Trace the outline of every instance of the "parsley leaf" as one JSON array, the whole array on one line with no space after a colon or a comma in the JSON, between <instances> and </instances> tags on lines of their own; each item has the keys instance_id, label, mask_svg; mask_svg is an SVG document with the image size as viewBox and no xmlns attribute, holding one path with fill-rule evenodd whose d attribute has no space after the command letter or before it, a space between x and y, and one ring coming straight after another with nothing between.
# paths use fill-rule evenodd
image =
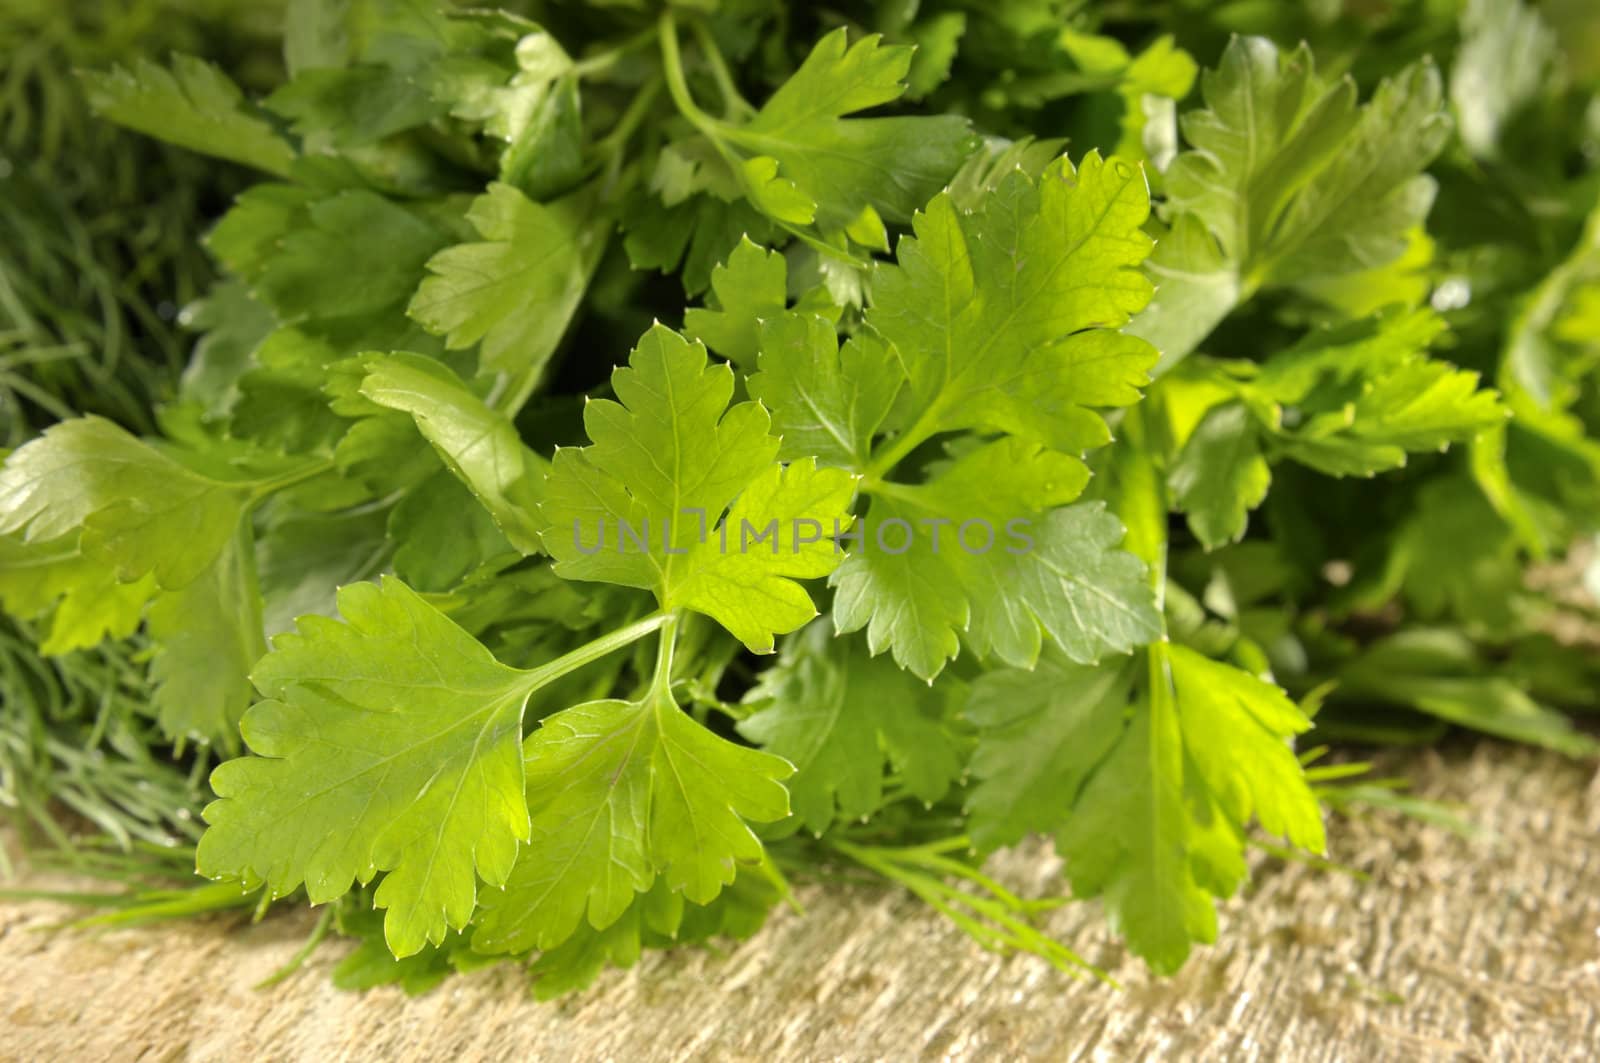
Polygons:
<instances>
[{"instance_id":1,"label":"parsley leaf","mask_svg":"<svg viewBox=\"0 0 1600 1063\"><path fill-rule=\"evenodd\" d=\"M715 297L715 308L691 308L684 315L684 332L728 360L747 368L753 364L759 348L759 335L763 319L781 314L786 306L786 268L782 254L761 248L743 236L726 261L712 270L710 284Z\"/></svg>"},{"instance_id":2,"label":"parsley leaf","mask_svg":"<svg viewBox=\"0 0 1600 1063\"><path fill-rule=\"evenodd\" d=\"M958 651L961 631L980 657L992 653L1008 663L1028 668L1037 658L1045 636L1073 659L1090 663L1105 654L1126 652L1157 634L1160 622L1145 581L1143 563L1115 548L1122 536L1122 526L1096 502L1053 510L1081 493L1088 473L1079 460L1012 437L974 448L943 466L926 484L882 487L864 523L874 540L849 555L834 575L836 628L843 633L865 628L873 653L889 649L901 665L930 681Z\"/></svg>"},{"instance_id":3,"label":"parsley leaf","mask_svg":"<svg viewBox=\"0 0 1600 1063\"><path fill-rule=\"evenodd\" d=\"M174 55L170 71L142 58L134 62L130 70L119 67L107 72L87 72L83 76L90 104L97 112L118 123L178 145L281 176L288 174L296 153L246 101L236 84L213 64L188 55Z\"/></svg>"},{"instance_id":4,"label":"parsley leaf","mask_svg":"<svg viewBox=\"0 0 1600 1063\"><path fill-rule=\"evenodd\" d=\"M793 771L784 760L722 740L686 716L667 692L657 687L639 701L600 701L574 707L548 717L527 741L528 801L534 812L531 840L501 894L486 896L474 946L489 952L551 947L569 937L584 917L598 930L613 924L660 873L665 884L695 903L708 903L734 878L737 864L758 860L762 846L743 820L776 821L789 813L788 797L780 781Z\"/></svg>"},{"instance_id":5,"label":"parsley leaf","mask_svg":"<svg viewBox=\"0 0 1600 1063\"><path fill-rule=\"evenodd\" d=\"M756 711L739 725L740 734L795 765L796 775L787 783L794 810L792 825L820 834L838 822L861 820L883 807L886 776L891 769L909 794L930 805L943 797L963 769L963 751L945 717L948 694L920 682L885 659L863 653L857 640L836 639L819 623L788 641L777 664L766 672L744 700Z\"/></svg>"},{"instance_id":6,"label":"parsley leaf","mask_svg":"<svg viewBox=\"0 0 1600 1063\"><path fill-rule=\"evenodd\" d=\"M914 220L915 237L900 241L896 263L878 269L866 322L894 349L904 366L917 419L902 437L901 450L935 433L968 428L1017 433L1069 453L1105 443L1110 436L1095 408L1134 403L1156 354L1143 341L1109 331L1127 322L1151 298L1151 284L1137 270L1152 245L1140 228L1149 213L1148 192L1138 167L1089 153L1076 170L1063 158L1053 163L1035 183L1019 171L1007 175L974 212L959 211L948 192L935 197Z\"/></svg>"},{"instance_id":7,"label":"parsley leaf","mask_svg":"<svg viewBox=\"0 0 1600 1063\"><path fill-rule=\"evenodd\" d=\"M535 203L510 185L496 183L474 201L466 217L484 240L445 248L427 262L428 276L416 290L407 313L430 331L443 336L452 349L478 344L482 369L515 374L521 387L532 388L558 345L583 295L606 242L609 226L595 216L592 200L583 191L552 203Z\"/></svg>"},{"instance_id":8,"label":"parsley leaf","mask_svg":"<svg viewBox=\"0 0 1600 1063\"><path fill-rule=\"evenodd\" d=\"M1301 281L1369 269L1396 259L1407 249L1406 232L1426 215L1434 196L1434 180L1419 173L1443 147L1450 130L1439 73L1426 60L1381 83L1367 105L1357 108L1355 83L1347 78L1330 84L1316 74L1309 48L1283 54L1266 38L1235 38L1229 44L1218 67L1201 75L1207 109L1185 115L1181 128L1192 149L1178 156L1165 176L1174 233L1162 242L1151 264L1161 292L1130 330L1157 345L1167 366L1189 354L1236 305L1264 287L1292 287Z\"/></svg>"},{"instance_id":9,"label":"parsley leaf","mask_svg":"<svg viewBox=\"0 0 1600 1063\"><path fill-rule=\"evenodd\" d=\"M572 579L595 580L652 590L664 608L689 608L715 617L758 653L771 651L773 635L794 630L817 614L808 596L792 579L827 575L840 561L831 538L836 526L845 527L855 482L846 472L803 462L784 467L775 461L779 442L768 434L769 416L757 403L728 406L735 380L726 365L709 365L704 348L657 324L642 338L627 367L613 373L613 387L620 401L600 400L588 403L583 414L591 445L556 453L540 510L543 540L559 574Z\"/></svg>"},{"instance_id":10,"label":"parsley leaf","mask_svg":"<svg viewBox=\"0 0 1600 1063\"><path fill-rule=\"evenodd\" d=\"M1428 357L1427 348L1441 335L1445 324L1431 309L1384 315L1310 333L1294 347L1269 357L1260 367L1240 362L1192 361L1186 379L1166 378L1161 389L1168 406L1200 407L1192 427L1173 425L1180 448L1167 475L1175 508L1187 514L1191 529L1208 549L1242 538L1250 511L1264 500L1271 481L1270 461L1287 458L1332 476L1368 476L1405 466L1409 453L1440 450L1503 424L1506 414L1495 391L1479 388L1479 375Z\"/></svg>"},{"instance_id":11,"label":"parsley leaf","mask_svg":"<svg viewBox=\"0 0 1600 1063\"><path fill-rule=\"evenodd\" d=\"M510 420L487 406L440 362L402 352L367 359L360 394L381 406L412 415L419 430L459 480L469 488L513 546L525 554L539 551L540 543L534 517L547 465L524 444Z\"/></svg>"},{"instance_id":12,"label":"parsley leaf","mask_svg":"<svg viewBox=\"0 0 1600 1063\"><path fill-rule=\"evenodd\" d=\"M76 536L69 535L45 542L25 543L15 536L0 536L0 603L10 615L29 619L44 618L48 621L38 648L46 655L58 655L96 645L105 639L124 639L137 630L147 602L160 591L150 574L132 582L119 582L113 569L83 555Z\"/></svg>"},{"instance_id":13,"label":"parsley leaf","mask_svg":"<svg viewBox=\"0 0 1600 1063\"><path fill-rule=\"evenodd\" d=\"M1245 878L1242 832L1250 820L1314 853L1325 847L1320 811L1286 739L1310 726L1304 715L1271 684L1181 646L1162 646L1151 670L1152 688L1129 702L1134 671L1125 666L1090 668L1049 661L1031 673L997 671L975 683L967 714L980 729L974 768L980 780L969 801L975 837L990 845L1013 841L1032 830L1052 829L1077 895L1100 896L1120 934L1159 972L1180 967L1194 942L1214 939L1215 915L1210 896L1225 897Z\"/></svg>"},{"instance_id":14,"label":"parsley leaf","mask_svg":"<svg viewBox=\"0 0 1600 1063\"><path fill-rule=\"evenodd\" d=\"M156 644L150 672L155 685L150 708L167 734L216 744L234 755L239 749L238 723L254 698L249 676L252 668L266 651L253 556L254 538L241 530L201 575L174 592L157 597L149 609L148 632Z\"/></svg>"},{"instance_id":15,"label":"parsley leaf","mask_svg":"<svg viewBox=\"0 0 1600 1063\"><path fill-rule=\"evenodd\" d=\"M787 460L810 454L821 462L861 471L868 466L873 439L888 418L905 380L902 369L877 338L863 332L840 345L834 323L812 313L790 312L776 315L760 324L760 371L746 380L751 394L772 411L774 426L783 441L778 456Z\"/></svg>"},{"instance_id":16,"label":"parsley leaf","mask_svg":"<svg viewBox=\"0 0 1600 1063\"><path fill-rule=\"evenodd\" d=\"M11 455L0 470L0 535L21 533L26 542L55 540L81 531L81 555L112 568L119 582L130 583L151 573L166 590L182 587L204 572L232 538L251 499L250 483L218 479L192 470L106 420L91 416L58 424Z\"/></svg>"},{"instance_id":17,"label":"parsley leaf","mask_svg":"<svg viewBox=\"0 0 1600 1063\"><path fill-rule=\"evenodd\" d=\"M1244 402L1221 403L1206 412L1171 468L1169 480L1175 506L1187 515L1190 527L1203 544L1213 547L1242 538L1249 513L1265 499L1271 480L1271 470L1261 450L1259 430Z\"/></svg>"},{"instance_id":18,"label":"parsley leaf","mask_svg":"<svg viewBox=\"0 0 1600 1063\"><path fill-rule=\"evenodd\" d=\"M534 685L527 674L508 668L396 579L379 584L352 584L339 593L340 622L318 617L301 618L298 633L278 636L252 677L265 698L244 716L243 735L256 755L222 764L211 777L218 799L205 810L210 827L200 842L197 865L204 876L239 879L248 890L264 885L277 897L303 884L313 904L327 902L387 871L374 900L387 910L386 937L397 957L409 955L467 923L476 905L476 878L502 886L528 829L520 753L522 707Z\"/></svg>"},{"instance_id":19,"label":"parsley leaf","mask_svg":"<svg viewBox=\"0 0 1600 1063\"><path fill-rule=\"evenodd\" d=\"M718 128L725 139L774 163L801 202L813 203L819 224L841 230L869 208L891 221L908 219L952 175L972 146L969 124L958 116L849 118L845 117L901 97L914 49L883 45L877 36L866 36L849 45L844 27L821 39L799 69L775 92L747 124Z\"/></svg>"}]
</instances>

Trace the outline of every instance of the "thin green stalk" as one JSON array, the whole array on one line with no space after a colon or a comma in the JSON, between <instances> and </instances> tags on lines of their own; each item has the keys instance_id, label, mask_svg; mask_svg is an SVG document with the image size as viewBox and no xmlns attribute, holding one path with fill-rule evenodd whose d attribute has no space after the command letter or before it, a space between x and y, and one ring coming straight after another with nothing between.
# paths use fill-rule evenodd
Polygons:
<instances>
[{"instance_id":1,"label":"thin green stalk","mask_svg":"<svg viewBox=\"0 0 1600 1063\"><path fill-rule=\"evenodd\" d=\"M861 489L870 492L882 489L887 486L884 479L904 458L934 434L933 426L938 404L936 403L925 408L908 429L901 433L883 450L877 453L864 471L861 483Z\"/></svg>"},{"instance_id":2,"label":"thin green stalk","mask_svg":"<svg viewBox=\"0 0 1600 1063\"><path fill-rule=\"evenodd\" d=\"M748 193L744 171L744 160L725 142L725 137L738 131L737 124L714 118L699 107L692 97L684 72L675 15L668 9L659 18L663 72L670 95L676 108L711 144L728 165L732 175ZM870 266L871 262L829 244L797 225L774 219L776 226L820 253L863 269Z\"/></svg>"},{"instance_id":3,"label":"thin green stalk","mask_svg":"<svg viewBox=\"0 0 1600 1063\"><path fill-rule=\"evenodd\" d=\"M100 928L143 924L256 906L256 890L245 890L236 882L218 882L171 890L154 891L138 895L126 907L78 920L71 924L74 928Z\"/></svg>"},{"instance_id":4,"label":"thin green stalk","mask_svg":"<svg viewBox=\"0 0 1600 1063\"><path fill-rule=\"evenodd\" d=\"M705 22L699 18L691 22L691 28L709 67L723 100L725 117L730 119L752 117L757 110L739 91L719 47Z\"/></svg>"},{"instance_id":5,"label":"thin green stalk","mask_svg":"<svg viewBox=\"0 0 1600 1063\"><path fill-rule=\"evenodd\" d=\"M336 907L330 903L324 909L307 940L293 956L269 976L256 984L254 988L259 990L269 988L286 980L298 971L330 933L334 926Z\"/></svg>"},{"instance_id":6,"label":"thin green stalk","mask_svg":"<svg viewBox=\"0 0 1600 1063\"><path fill-rule=\"evenodd\" d=\"M619 185L623 168L628 159L627 146L644 121L651 113L664 85L663 77L657 75L646 82L633 98L610 132L595 145L595 167L603 167L605 175L603 185L608 194Z\"/></svg>"},{"instance_id":7,"label":"thin green stalk","mask_svg":"<svg viewBox=\"0 0 1600 1063\"><path fill-rule=\"evenodd\" d=\"M658 612L593 640L541 666L524 672L524 687L530 693L562 677L633 643L651 633L676 624L677 617L675 613Z\"/></svg>"},{"instance_id":8,"label":"thin green stalk","mask_svg":"<svg viewBox=\"0 0 1600 1063\"><path fill-rule=\"evenodd\" d=\"M676 18L669 8L658 18L659 40L664 74L669 93L678 111L714 144L717 150L730 160L737 172L740 168L721 139L727 124L707 114L696 104L688 87L683 67Z\"/></svg>"},{"instance_id":9,"label":"thin green stalk","mask_svg":"<svg viewBox=\"0 0 1600 1063\"><path fill-rule=\"evenodd\" d=\"M1087 973L1108 984L1117 985L1108 975L1063 944L1037 929L1024 917L1042 909L1055 906L1053 902L1031 902L1020 899L979 870L939 854L952 845L965 846L966 838L949 839L924 846L892 849L858 845L834 837L827 843L842 855L906 889L952 921L985 948L1000 952L1023 951L1039 956L1063 972L1073 974ZM951 878L978 888L976 893L964 891L946 881Z\"/></svg>"},{"instance_id":10,"label":"thin green stalk","mask_svg":"<svg viewBox=\"0 0 1600 1063\"><path fill-rule=\"evenodd\" d=\"M862 258L826 242L807 232L801 227L789 222L772 219L775 224L795 238L811 247L819 253L851 265L859 269L868 269L872 264L871 260Z\"/></svg>"},{"instance_id":11,"label":"thin green stalk","mask_svg":"<svg viewBox=\"0 0 1600 1063\"><path fill-rule=\"evenodd\" d=\"M656 37L658 33L657 27L651 26L626 39L614 47L576 61L571 68L571 74L581 79L601 75L608 72L630 53L650 44Z\"/></svg>"},{"instance_id":12,"label":"thin green stalk","mask_svg":"<svg viewBox=\"0 0 1600 1063\"><path fill-rule=\"evenodd\" d=\"M662 625L655 668L652 680L652 692L663 700L671 701L671 676L679 622L679 615L675 612L667 614Z\"/></svg>"},{"instance_id":13,"label":"thin green stalk","mask_svg":"<svg viewBox=\"0 0 1600 1063\"><path fill-rule=\"evenodd\" d=\"M334 468L337 463L331 458L314 460L297 468L276 476L253 482L250 486L252 504L263 500L270 495L298 485Z\"/></svg>"}]
</instances>

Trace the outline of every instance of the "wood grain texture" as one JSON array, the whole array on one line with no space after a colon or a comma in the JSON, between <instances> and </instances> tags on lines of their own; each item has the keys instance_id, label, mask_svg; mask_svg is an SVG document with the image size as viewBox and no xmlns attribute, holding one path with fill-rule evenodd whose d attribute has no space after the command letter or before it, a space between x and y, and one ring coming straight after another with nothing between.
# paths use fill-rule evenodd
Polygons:
<instances>
[{"instance_id":1,"label":"wood grain texture","mask_svg":"<svg viewBox=\"0 0 1600 1063\"><path fill-rule=\"evenodd\" d=\"M1364 816L1335 824L1333 857L1372 876L1371 880L1262 860L1246 895L1225 906L1221 945L1198 952L1177 978L1160 982L1125 960L1086 905L1057 912L1053 928L1124 982L1122 991L1062 976L1032 958L990 956L904 895L872 890L806 890L807 915L779 914L758 938L721 954L703 951L647 956L636 970L610 973L590 992L550 1005L530 1001L518 971L501 968L458 978L420 999L387 988L356 996L332 989L327 974L344 946L326 945L298 975L270 991L249 988L294 953L311 923L303 912L242 928L217 921L94 935L41 933L66 912L48 903L0 904L0 1060L439 1060L478 1059L639 1060L1074 1059L1513 1060L1592 1059L1600 1047L1600 782L1592 768L1534 752L1486 745L1443 755L1423 753L1404 762L1422 794L1458 803L1493 835L1473 840L1392 816ZM1041 892L1055 883L1052 859L1035 848L999 862L1003 878Z\"/></svg>"}]
</instances>

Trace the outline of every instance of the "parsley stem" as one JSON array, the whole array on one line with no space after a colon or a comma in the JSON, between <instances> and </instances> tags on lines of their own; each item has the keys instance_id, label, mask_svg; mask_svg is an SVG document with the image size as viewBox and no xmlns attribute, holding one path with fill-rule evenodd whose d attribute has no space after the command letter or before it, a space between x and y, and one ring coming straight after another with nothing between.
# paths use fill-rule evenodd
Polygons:
<instances>
[{"instance_id":1,"label":"parsley stem","mask_svg":"<svg viewBox=\"0 0 1600 1063\"><path fill-rule=\"evenodd\" d=\"M668 9L659 18L659 39L662 56L662 65L669 93L677 110L703 135L728 165L731 175L749 195L743 160L726 142L725 137L740 132L736 124L714 118L696 104L689 89L683 68L676 18ZM820 253L845 262L859 269L868 268L870 261L833 246L789 222L773 219L776 225ZM717 73L721 57L712 40L704 42L714 77L721 81ZM754 110L738 93L730 83L723 89L725 97L729 91L753 114ZM731 115L738 109L735 105L728 108Z\"/></svg>"},{"instance_id":2,"label":"parsley stem","mask_svg":"<svg viewBox=\"0 0 1600 1063\"><path fill-rule=\"evenodd\" d=\"M658 612L593 640L541 666L524 672L524 683L529 693L539 688L631 644L650 633L676 623L677 613Z\"/></svg>"},{"instance_id":3,"label":"parsley stem","mask_svg":"<svg viewBox=\"0 0 1600 1063\"><path fill-rule=\"evenodd\" d=\"M901 460L933 434L934 412L938 406L934 404L924 409L911 426L899 435L881 452L875 455L864 471L861 483L862 490L870 491L883 486L883 479Z\"/></svg>"},{"instance_id":4,"label":"parsley stem","mask_svg":"<svg viewBox=\"0 0 1600 1063\"><path fill-rule=\"evenodd\" d=\"M695 19L691 24L691 28L707 62L724 104L724 116L728 118L753 116L757 111L739 91L723 56L712 34L703 20Z\"/></svg>"},{"instance_id":5,"label":"parsley stem","mask_svg":"<svg viewBox=\"0 0 1600 1063\"><path fill-rule=\"evenodd\" d=\"M570 69L572 75L579 79L607 72L629 53L650 43L657 36L657 28L652 26L626 39L612 48L575 61Z\"/></svg>"},{"instance_id":6,"label":"parsley stem","mask_svg":"<svg viewBox=\"0 0 1600 1063\"><path fill-rule=\"evenodd\" d=\"M320 458L278 476L257 481L251 484L252 502L258 502L277 492L299 484L334 468L336 463L333 458Z\"/></svg>"},{"instance_id":7,"label":"parsley stem","mask_svg":"<svg viewBox=\"0 0 1600 1063\"><path fill-rule=\"evenodd\" d=\"M258 990L266 989L283 982L300 970L309 958L334 928L337 906L330 904L323 911L311 933L298 951L284 964L266 978L253 987Z\"/></svg>"},{"instance_id":8,"label":"parsley stem","mask_svg":"<svg viewBox=\"0 0 1600 1063\"><path fill-rule=\"evenodd\" d=\"M718 151L727 156L728 150L720 138L725 125L702 110L693 100L684 73L675 15L670 9L661 14L658 21L660 49L667 86L675 106L684 117L711 141ZM733 168L738 172L736 161Z\"/></svg>"},{"instance_id":9,"label":"parsley stem","mask_svg":"<svg viewBox=\"0 0 1600 1063\"><path fill-rule=\"evenodd\" d=\"M652 77L641 87L609 133L595 144L594 149L596 154L609 160L616 159L615 165L620 166L620 157L628 142L649 113L662 86L662 78L658 75Z\"/></svg>"},{"instance_id":10,"label":"parsley stem","mask_svg":"<svg viewBox=\"0 0 1600 1063\"><path fill-rule=\"evenodd\" d=\"M663 697L670 699L671 677L679 616L676 612L668 613L662 624L655 671L652 681L652 689Z\"/></svg>"},{"instance_id":11,"label":"parsley stem","mask_svg":"<svg viewBox=\"0 0 1600 1063\"><path fill-rule=\"evenodd\" d=\"M846 263L858 269L867 269L872 265L872 261L855 255L846 250L834 246L808 233L801 227L789 222L773 219L774 224L821 254Z\"/></svg>"}]
</instances>

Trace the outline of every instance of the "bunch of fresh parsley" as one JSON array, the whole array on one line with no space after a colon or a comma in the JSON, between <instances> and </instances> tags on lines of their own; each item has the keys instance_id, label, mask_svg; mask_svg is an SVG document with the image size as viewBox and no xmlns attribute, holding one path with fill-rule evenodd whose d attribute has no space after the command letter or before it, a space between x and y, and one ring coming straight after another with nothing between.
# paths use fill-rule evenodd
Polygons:
<instances>
[{"instance_id":1,"label":"bunch of fresh parsley","mask_svg":"<svg viewBox=\"0 0 1600 1063\"><path fill-rule=\"evenodd\" d=\"M212 63L184 56L86 75L97 110L119 124L263 172L206 237L225 277L187 315L204 331L156 433L140 436L95 415L64 420L10 454L0 474L0 600L58 656L142 633L150 648L148 712L172 741L218 751L195 891L183 910L303 896L364 944L340 969L345 984L430 985L450 969L506 957L531 964L541 995L568 989L652 946L751 933L796 877L848 862L906 885L989 946L1082 965L1032 920L1052 899L1021 899L981 873L983 856L1035 833L1053 836L1071 896L1097 899L1129 947L1164 972L1216 934L1215 900L1239 888L1258 831L1319 854L1326 806L1386 799L1358 765L1321 766L1305 734L1424 741L1457 724L1586 756L1595 748L1566 712L1594 706L1587 605L1524 576L1600 526L1595 359L1600 350L1600 107L1584 12L1506 0L1342 6L1151 4L657 0L531 4L520 13L382 0L292 0L285 25L286 82L256 101Z\"/></svg>"}]
</instances>

